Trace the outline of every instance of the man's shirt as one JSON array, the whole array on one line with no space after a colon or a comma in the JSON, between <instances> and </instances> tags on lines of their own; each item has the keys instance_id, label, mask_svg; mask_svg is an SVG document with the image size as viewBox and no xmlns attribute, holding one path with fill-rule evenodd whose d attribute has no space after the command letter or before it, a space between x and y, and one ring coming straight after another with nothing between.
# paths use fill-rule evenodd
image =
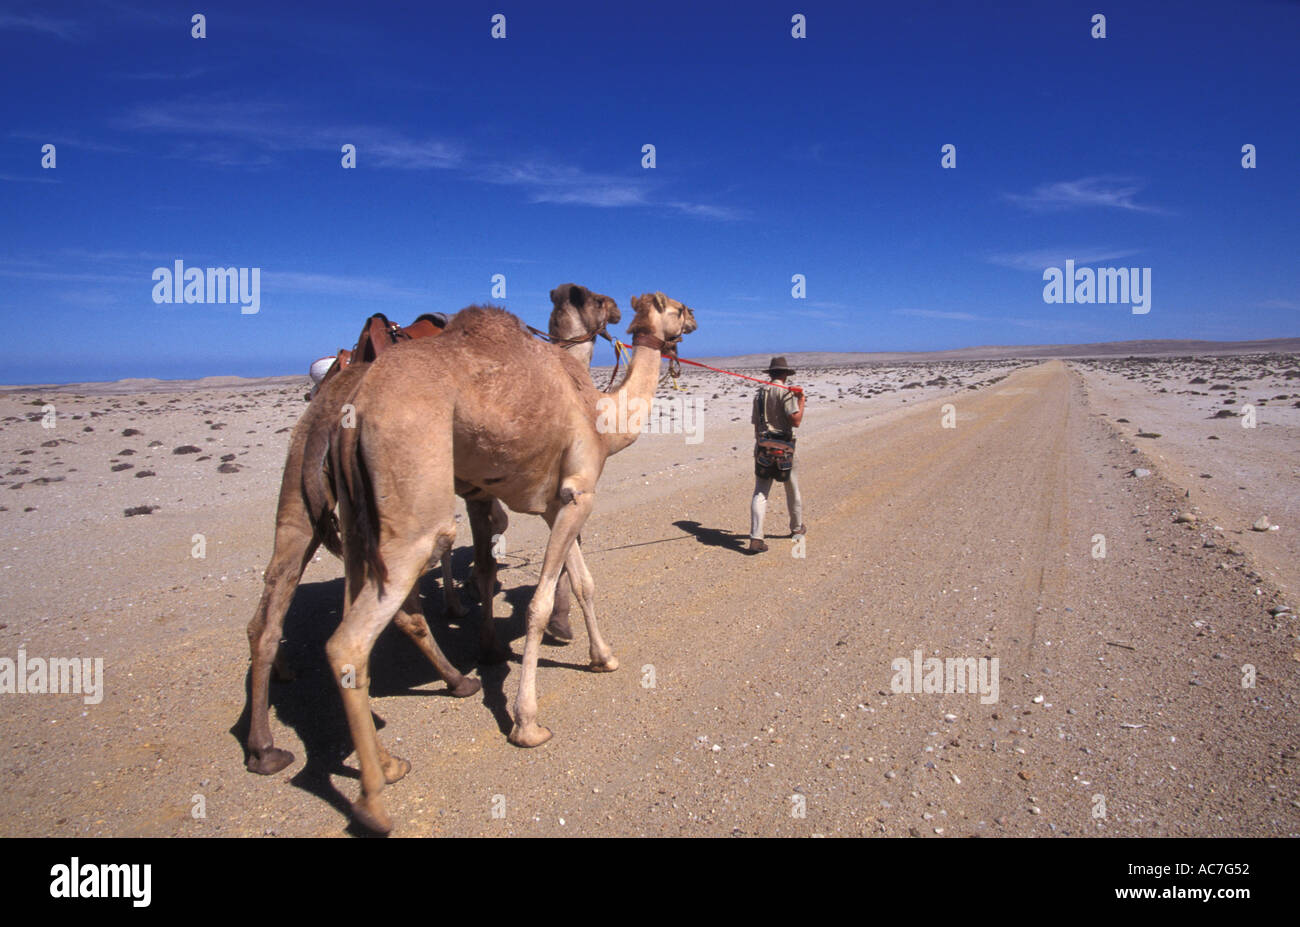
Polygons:
<instances>
[{"instance_id":1,"label":"man's shirt","mask_svg":"<svg viewBox=\"0 0 1300 927\"><path fill-rule=\"evenodd\" d=\"M798 409L797 395L788 389L764 386L757 391L760 402L766 413L767 427L771 431L792 434L794 427L792 418ZM763 431L763 422L757 407L752 412L751 421L755 429L755 436L760 437Z\"/></svg>"}]
</instances>

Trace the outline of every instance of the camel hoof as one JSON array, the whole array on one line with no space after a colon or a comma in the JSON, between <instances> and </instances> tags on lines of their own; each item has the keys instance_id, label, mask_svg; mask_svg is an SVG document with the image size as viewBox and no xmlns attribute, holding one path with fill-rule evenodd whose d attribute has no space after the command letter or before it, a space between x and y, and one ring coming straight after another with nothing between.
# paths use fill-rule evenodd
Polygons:
<instances>
[{"instance_id":1,"label":"camel hoof","mask_svg":"<svg viewBox=\"0 0 1300 927\"><path fill-rule=\"evenodd\" d=\"M352 803L352 811L354 819L361 827L376 834L383 835L389 834L392 829L392 820L381 799L375 798L370 799L362 798Z\"/></svg>"},{"instance_id":2,"label":"camel hoof","mask_svg":"<svg viewBox=\"0 0 1300 927\"><path fill-rule=\"evenodd\" d=\"M544 632L556 642L562 645L571 644L574 638L573 632L567 618L557 618L553 617Z\"/></svg>"},{"instance_id":3,"label":"camel hoof","mask_svg":"<svg viewBox=\"0 0 1300 927\"><path fill-rule=\"evenodd\" d=\"M453 697L460 698L465 698L473 695L477 693L481 690L481 682L477 679L466 677L462 677L459 683L454 686L450 686L448 690Z\"/></svg>"},{"instance_id":4,"label":"camel hoof","mask_svg":"<svg viewBox=\"0 0 1300 927\"><path fill-rule=\"evenodd\" d=\"M518 723L514 726L509 737L510 742L518 746L531 748L539 746L547 742L553 736L550 730L535 723L522 727Z\"/></svg>"},{"instance_id":5,"label":"camel hoof","mask_svg":"<svg viewBox=\"0 0 1300 927\"><path fill-rule=\"evenodd\" d=\"M395 756L390 756L387 762L382 763L385 779L388 784L392 784L399 781L407 775L411 768L411 763L407 760L403 758Z\"/></svg>"},{"instance_id":6,"label":"camel hoof","mask_svg":"<svg viewBox=\"0 0 1300 927\"><path fill-rule=\"evenodd\" d=\"M259 754L250 753L246 763L248 771L264 775L272 775L284 769L293 762L294 757L291 752L279 748L271 747Z\"/></svg>"},{"instance_id":7,"label":"camel hoof","mask_svg":"<svg viewBox=\"0 0 1300 927\"><path fill-rule=\"evenodd\" d=\"M589 665L589 669L594 672L614 672L619 668L620 664L619 660L612 654L603 661L593 659Z\"/></svg>"}]
</instances>

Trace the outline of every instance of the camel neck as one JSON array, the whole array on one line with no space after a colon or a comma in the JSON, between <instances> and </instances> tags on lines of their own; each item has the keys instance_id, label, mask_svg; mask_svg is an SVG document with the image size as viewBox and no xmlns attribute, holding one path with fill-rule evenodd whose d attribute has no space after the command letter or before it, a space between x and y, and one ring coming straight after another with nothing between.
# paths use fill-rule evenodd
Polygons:
<instances>
[{"instance_id":1,"label":"camel neck","mask_svg":"<svg viewBox=\"0 0 1300 927\"><path fill-rule=\"evenodd\" d=\"M654 395L660 375L661 352L655 348L639 345L633 347L626 375L618 388L608 394L616 397L621 393L625 393L628 399L636 398L649 399Z\"/></svg>"},{"instance_id":2,"label":"camel neck","mask_svg":"<svg viewBox=\"0 0 1300 927\"><path fill-rule=\"evenodd\" d=\"M594 352L594 341L586 341L576 344L569 345L565 349L584 367L589 368Z\"/></svg>"},{"instance_id":3,"label":"camel neck","mask_svg":"<svg viewBox=\"0 0 1300 927\"><path fill-rule=\"evenodd\" d=\"M658 349L640 345L633 347L626 375L618 388L601 394L614 400L618 408L626 410L633 401L641 400L647 412L655 393L659 379L661 354ZM633 443L639 435L641 429L634 427L628 431L621 427L604 434L609 454L616 453Z\"/></svg>"}]
</instances>

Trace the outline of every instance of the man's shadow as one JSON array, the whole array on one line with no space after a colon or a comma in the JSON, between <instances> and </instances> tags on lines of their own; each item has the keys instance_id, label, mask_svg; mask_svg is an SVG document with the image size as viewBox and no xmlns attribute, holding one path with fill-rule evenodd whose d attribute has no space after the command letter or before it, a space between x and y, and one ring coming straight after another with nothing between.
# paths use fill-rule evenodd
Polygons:
<instances>
[{"instance_id":1,"label":"man's shadow","mask_svg":"<svg viewBox=\"0 0 1300 927\"><path fill-rule=\"evenodd\" d=\"M687 520L678 520L672 524L695 537L700 543L710 546L714 546L744 554L747 553L747 545L749 538L747 534L739 534L721 529L708 528L695 521Z\"/></svg>"}]
</instances>

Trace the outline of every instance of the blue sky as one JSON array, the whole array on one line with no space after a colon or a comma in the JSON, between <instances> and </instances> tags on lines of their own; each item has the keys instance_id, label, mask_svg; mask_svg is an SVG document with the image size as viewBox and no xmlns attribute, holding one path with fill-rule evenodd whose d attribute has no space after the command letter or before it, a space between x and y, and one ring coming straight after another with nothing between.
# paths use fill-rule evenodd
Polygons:
<instances>
[{"instance_id":1,"label":"blue sky","mask_svg":"<svg viewBox=\"0 0 1300 927\"><path fill-rule=\"evenodd\" d=\"M492 275L505 274L509 310L544 326L552 286L573 280L617 299L658 288L696 308L701 329L684 343L683 356L823 350L899 350L1153 338L1248 339L1300 335L1300 117L1300 3L1244 3L784 4L487 4L65 3L0 3L0 318L9 332L40 318L45 352L11 351L0 383L295 373L352 341L368 313L382 311L398 321L490 300ZM1135 316L1126 305L1046 305L1042 272L1069 259L1081 265L1151 268L1152 311ZM152 271L174 263L261 268L261 311L246 316L234 305L155 305ZM807 39L791 38L792 13L807 15ZM207 38L190 37L193 12L207 15ZM342 144L357 145L357 169L341 168ZM506 14L506 39L490 38L492 14ZM1105 40L1089 36L1098 8L1107 14ZM41 169L41 145L56 145L57 167ZM957 168L940 168L942 145L956 145ZM1255 144L1259 166L1243 170L1241 146ZM791 298L792 274L806 276L806 299ZM645 143L656 145L656 168L641 168Z\"/></svg>"}]
</instances>

